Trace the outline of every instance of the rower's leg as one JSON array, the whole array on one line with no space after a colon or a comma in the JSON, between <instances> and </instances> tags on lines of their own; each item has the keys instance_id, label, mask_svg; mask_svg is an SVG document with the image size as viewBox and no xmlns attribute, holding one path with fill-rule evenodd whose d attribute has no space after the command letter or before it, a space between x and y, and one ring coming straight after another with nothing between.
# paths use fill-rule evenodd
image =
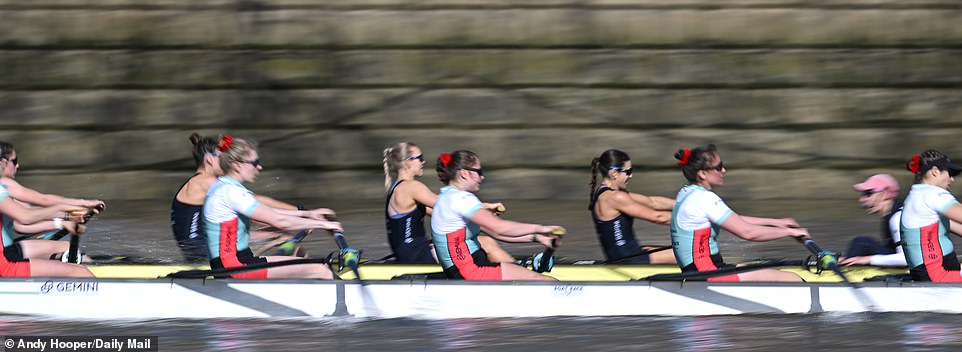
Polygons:
<instances>
[{"instance_id":1,"label":"rower's leg","mask_svg":"<svg viewBox=\"0 0 962 352\"><path fill-rule=\"evenodd\" d=\"M77 277L82 278L95 276L86 267L81 265L64 263L50 260L34 259L36 260L30 260L30 265L31 277Z\"/></svg>"},{"instance_id":2,"label":"rower's leg","mask_svg":"<svg viewBox=\"0 0 962 352\"><path fill-rule=\"evenodd\" d=\"M782 271L771 269L763 269L759 270L738 274L739 281L759 281L792 282L801 282L803 281L801 277L795 273Z\"/></svg>"},{"instance_id":3,"label":"rower's leg","mask_svg":"<svg viewBox=\"0 0 962 352\"><path fill-rule=\"evenodd\" d=\"M35 240L24 240L19 242L24 258L33 259L50 259L51 255L65 253L69 248L69 241Z\"/></svg>"},{"instance_id":4,"label":"rower's leg","mask_svg":"<svg viewBox=\"0 0 962 352\"><path fill-rule=\"evenodd\" d=\"M478 235L477 240L481 245L481 246L487 254L488 259L493 263L510 263L516 260L500 246L495 239L487 235Z\"/></svg>"},{"instance_id":5,"label":"rower's leg","mask_svg":"<svg viewBox=\"0 0 962 352\"><path fill-rule=\"evenodd\" d=\"M19 242L20 247L21 245L22 254L25 259L59 259L61 255L69 249L69 241L38 240L24 240ZM92 260L91 258L86 255L83 256L83 261L88 262Z\"/></svg>"},{"instance_id":6,"label":"rower's leg","mask_svg":"<svg viewBox=\"0 0 962 352\"><path fill-rule=\"evenodd\" d=\"M501 263L502 276L502 280L517 280L540 281L558 281L556 278L544 275L512 263Z\"/></svg>"},{"instance_id":7,"label":"rower's leg","mask_svg":"<svg viewBox=\"0 0 962 352\"><path fill-rule=\"evenodd\" d=\"M268 278L306 278L329 279L333 279L333 273L326 264L303 264L301 265L294 265L272 268L268 269ZM277 262L298 259L304 259L299 257L281 256L266 256L267 262Z\"/></svg>"},{"instance_id":8,"label":"rower's leg","mask_svg":"<svg viewBox=\"0 0 962 352\"><path fill-rule=\"evenodd\" d=\"M663 250L655 252L649 254L649 259L651 264L676 264L675 257L673 251L669 250Z\"/></svg>"}]
</instances>

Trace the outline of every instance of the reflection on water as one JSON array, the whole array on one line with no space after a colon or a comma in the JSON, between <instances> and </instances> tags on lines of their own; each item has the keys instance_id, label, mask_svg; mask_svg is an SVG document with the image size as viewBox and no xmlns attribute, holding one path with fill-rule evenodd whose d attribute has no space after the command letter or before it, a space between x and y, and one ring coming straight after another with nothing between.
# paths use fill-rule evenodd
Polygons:
<instances>
[{"instance_id":1,"label":"reflection on water","mask_svg":"<svg viewBox=\"0 0 962 352\"><path fill-rule=\"evenodd\" d=\"M962 349L962 317L954 315L924 314L863 314L785 315L781 316L659 317L476 319L460 319L441 321L426 321L402 319L362 320L347 318L266 320L234 319L125 321L111 322L68 322L17 317L6 317L0 321L0 335L159 335L160 351L298 351L331 350L372 351L379 350L402 351L529 351L533 350L550 351L763 351L874 350L949 351Z\"/></svg>"},{"instance_id":2,"label":"reflection on water","mask_svg":"<svg viewBox=\"0 0 962 352\"><path fill-rule=\"evenodd\" d=\"M683 350L700 352L703 351L714 351L721 349L733 347L727 340L724 335L722 329L726 327L720 325L721 322L717 319L705 318L707 319L682 319L677 322L673 330L673 336Z\"/></svg>"}]
</instances>

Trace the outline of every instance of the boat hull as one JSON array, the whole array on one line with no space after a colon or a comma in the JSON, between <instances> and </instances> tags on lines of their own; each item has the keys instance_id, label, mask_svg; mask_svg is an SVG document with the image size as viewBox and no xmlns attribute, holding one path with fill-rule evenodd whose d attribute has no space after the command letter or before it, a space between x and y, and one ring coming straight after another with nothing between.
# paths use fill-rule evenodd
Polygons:
<instances>
[{"instance_id":1,"label":"boat hull","mask_svg":"<svg viewBox=\"0 0 962 352\"><path fill-rule=\"evenodd\" d=\"M83 320L182 318L313 318L336 317L437 319L470 318L572 316L597 316L783 314L803 314L827 312L921 312L962 313L962 302L956 299L962 292L962 285L946 284L888 282L870 282L857 289L840 283L733 283L633 281L627 282L479 282L437 280L345 281L293 280L119 279L77 279L0 279L0 293L9 296L0 301L0 313Z\"/></svg>"}]
</instances>

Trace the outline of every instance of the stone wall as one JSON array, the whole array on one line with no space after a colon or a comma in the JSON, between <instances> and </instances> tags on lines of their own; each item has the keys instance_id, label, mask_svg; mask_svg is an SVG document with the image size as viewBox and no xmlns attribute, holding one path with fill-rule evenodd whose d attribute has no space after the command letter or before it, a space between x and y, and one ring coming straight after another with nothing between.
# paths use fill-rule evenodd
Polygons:
<instances>
[{"instance_id":1,"label":"stone wall","mask_svg":"<svg viewBox=\"0 0 962 352\"><path fill-rule=\"evenodd\" d=\"M159 1L111 0L0 0L0 139L15 142L20 153L22 182L46 191L114 199L166 199L192 170L187 137L191 132L229 133L259 140L266 169L255 189L284 198L378 198L382 196L381 149L404 139L421 144L429 159L426 181L436 187L432 161L440 152L466 148L479 152L488 171L485 192L491 198L585 198L589 160L607 148L622 148L632 156L637 173L632 190L671 196L683 182L671 156L678 147L717 143L730 169L725 195L746 199L806 199L851 198L848 185L873 172L890 171L909 182L902 161L926 148L936 148L962 159L962 24L962 7L957 0L668 0L341 0Z\"/></svg>"}]
</instances>

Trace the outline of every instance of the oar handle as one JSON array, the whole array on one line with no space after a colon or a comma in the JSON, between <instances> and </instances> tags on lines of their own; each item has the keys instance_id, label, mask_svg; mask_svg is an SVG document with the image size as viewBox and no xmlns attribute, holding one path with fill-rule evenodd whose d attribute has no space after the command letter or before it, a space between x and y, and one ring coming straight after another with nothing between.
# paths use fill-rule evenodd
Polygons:
<instances>
[{"instance_id":1,"label":"oar handle","mask_svg":"<svg viewBox=\"0 0 962 352\"><path fill-rule=\"evenodd\" d=\"M553 257L557 243L557 239L553 239L550 247L546 247L544 251L536 255L532 260L532 269L539 273L550 272L554 263L554 257ZM559 236L564 234L565 232L561 230L555 230L549 234Z\"/></svg>"},{"instance_id":2,"label":"oar handle","mask_svg":"<svg viewBox=\"0 0 962 352\"><path fill-rule=\"evenodd\" d=\"M68 251L65 257L67 263L81 263L81 257L79 248L80 246L80 238L79 234L71 234L71 237ZM100 204L93 208L89 209L83 216L83 221L84 223L96 214L96 213L105 209L104 205ZM61 230L61 232L66 232L66 230ZM79 222L76 226L80 226Z\"/></svg>"},{"instance_id":3,"label":"oar handle","mask_svg":"<svg viewBox=\"0 0 962 352\"><path fill-rule=\"evenodd\" d=\"M810 238L802 238L796 237L796 240L800 242L807 249L813 254L817 261L817 267L819 271L827 269L835 272L844 278L844 275L840 273L838 266L838 254L834 252L824 250L819 246Z\"/></svg>"},{"instance_id":4,"label":"oar handle","mask_svg":"<svg viewBox=\"0 0 962 352\"><path fill-rule=\"evenodd\" d=\"M339 256L339 267L348 267L355 272L355 275L360 279L357 271L357 267L360 259L360 254L357 250L349 246L343 233L339 232L335 232L331 235L334 237L335 241L340 249Z\"/></svg>"},{"instance_id":5,"label":"oar handle","mask_svg":"<svg viewBox=\"0 0 962 352\"><path fill-rule=\"evenodd\" d=\"M83 216L83 221L84 223L95 215L94 208L98 211L103 211L106 207L103 205L98 205L93 208L88 210ZM58 241L64 237L70 232L65 229L62 229L57 232L48 238L51 240Z\"/></svg>"}]
</instances>

